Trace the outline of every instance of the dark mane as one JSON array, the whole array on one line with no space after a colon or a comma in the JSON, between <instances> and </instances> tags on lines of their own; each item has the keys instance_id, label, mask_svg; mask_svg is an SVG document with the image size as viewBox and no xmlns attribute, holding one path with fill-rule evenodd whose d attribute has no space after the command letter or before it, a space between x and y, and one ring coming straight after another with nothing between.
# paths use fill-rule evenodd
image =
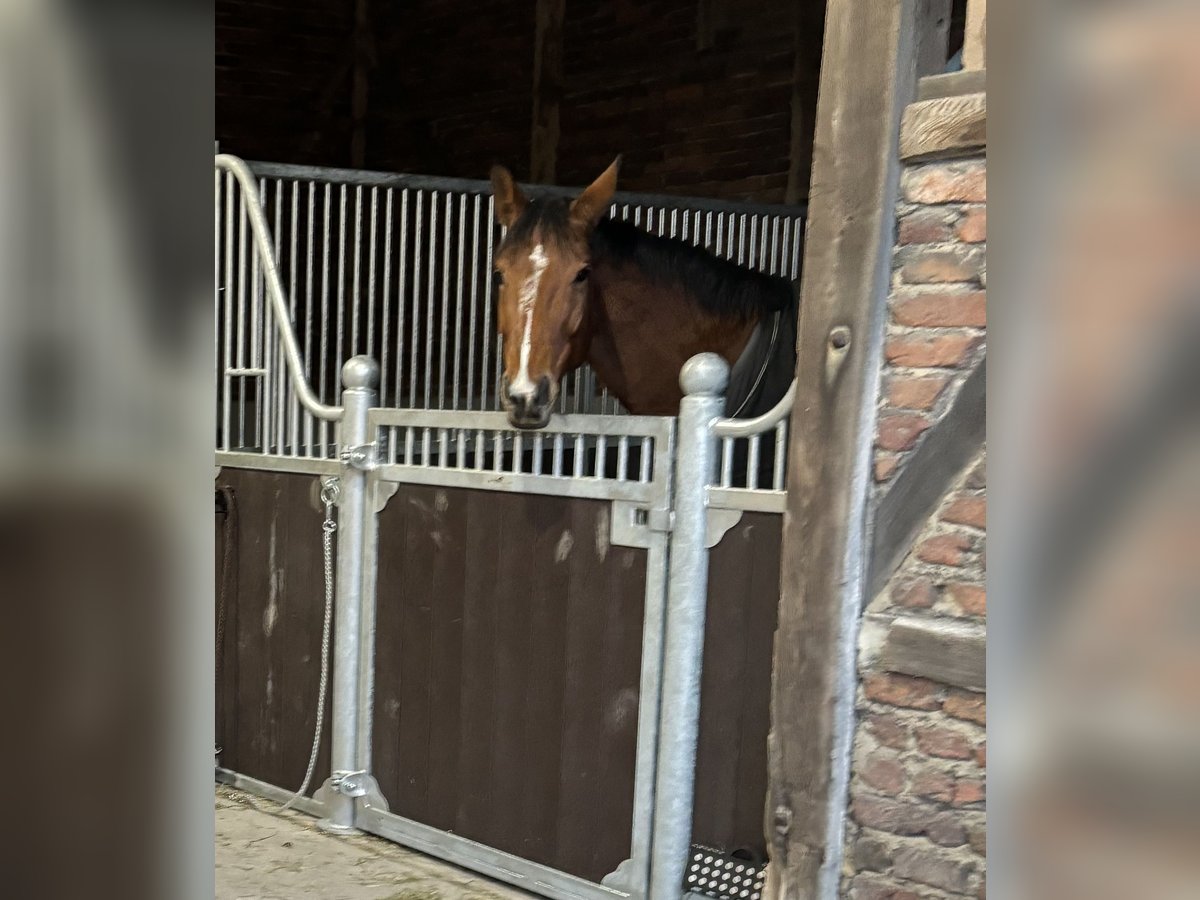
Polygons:
<instances>
[{"instance_id":1,"label":"dark mane","mask_svg":"<svg viewBox=\"0 0 1200 900\"><path fill-rule=\"evenodd\" d=\"M637 267L653 281L680 285L691 295L702 309L713 315L743 319L784 309L792 302L794 288L788 280L752 271L681 240L652 235L629 223L605 218L591 234L590 248L593 259L607 259ZM505 236L504 244L520 244L532 241L536 232L547 241L567 241L570 234L569 205L567 199L556 197L535 198Z\"/></svg>"},{"instance_id":2,"label":"dark mane","mask_svg":"<svg viewBox=\"0 0 1200 900\"><path fill-rule=\"evenodd\" d=\"M702 309L714 315L741 318L772 312L786 308L792 301L794 286L786 279L752 271L681 240L651 235L626 222L605 219L596 228L590 241L593 259L606 258L634 265L655 281L677 283L690 293Z\"/></svg>"}]
</instances>

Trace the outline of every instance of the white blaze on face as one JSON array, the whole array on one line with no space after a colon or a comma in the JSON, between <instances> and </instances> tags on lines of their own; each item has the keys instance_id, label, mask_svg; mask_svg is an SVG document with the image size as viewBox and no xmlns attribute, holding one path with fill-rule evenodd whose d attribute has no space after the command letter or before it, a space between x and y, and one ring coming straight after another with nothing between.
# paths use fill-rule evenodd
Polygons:
<instances>
[{"instance_id":1,"label":"white blaze on face","mask_svg":"<svg viewBox=\"0 0 1200 900\"><path fill-rule=\"evenodd\" d=\"M510 386L512 393L530 395L535 394L536 386L530 378L528 369L531 350L533 313L541 278L549 262L543 246L539 242L530 253L531 273L522 284L519 299L519 308L523 318L523 335L520 347L520 363L517 377Z\"/></svg>"}]
</instances>

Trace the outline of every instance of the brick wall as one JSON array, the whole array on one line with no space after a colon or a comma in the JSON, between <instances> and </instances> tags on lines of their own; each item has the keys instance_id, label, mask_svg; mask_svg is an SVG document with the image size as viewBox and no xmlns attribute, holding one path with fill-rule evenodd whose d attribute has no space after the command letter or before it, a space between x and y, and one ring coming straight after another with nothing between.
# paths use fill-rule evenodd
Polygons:
<instances>
[{"instance_id":1,"label":"brick wall","mask_svg":"<svg viewBox=\"0 0 1200 900\"><path fill-rule=\"evenodd\" d=\"M879 649L894 619L986 624L986 451L982 448L953 481L886 587L870 602L863 621L859 658L860 675L842 894L854 900L897 900L985 896L986 695L887 669ZM968 374L985 353L986 162L981 158L909 165L903 173L897 213L897 234L875 452L876 499L880 498L920 445L925 431L944 414Z\"/></svg>"},{"instance_id":2,"label":"brick wall","mask_svg":"<svg viewBox=\"0 0 1200 900\"><path fill-rule=\"evenodd\" d=\"M789 5L757 0L726 6L732 11L707 50L697 49L698 0L620 1L600 4L567 4L563 35L563 77L557 179L564 184L587 184L618 152L623 153L622 187L626 190L782 202L787 179L791 121L790 101L794 56ZM486 0L417 0L402 5L371 0L373 68L370 75L366 146L366 167L482 179L493 162L505 162L522 179L529 173L535 5ZM348 166L350 137L349 67L354 55L351 0L217 0L217 137L228 152L281 161ZM817 26L808 39L812 67L819 63L821 34ZM814 95L806 99L806 116L816 107Z\"/></svg>"}]
</instances>

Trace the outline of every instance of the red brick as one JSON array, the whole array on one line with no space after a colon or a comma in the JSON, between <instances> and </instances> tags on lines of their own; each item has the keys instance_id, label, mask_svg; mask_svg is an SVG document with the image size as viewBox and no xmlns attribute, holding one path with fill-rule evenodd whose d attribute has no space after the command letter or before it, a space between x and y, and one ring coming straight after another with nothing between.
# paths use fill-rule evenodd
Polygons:
<instances>
[{"instance_id":1,"label":"red brick","mask_svg":"<svg viewBox=\"0 0 1200 900\"><path fill-rule=\"evenodd\" d=\"M905 769L893 753L876 752L869 755L858 770L858 775L866 784L887 795L896 796L905 789Z\"/></svg>"},{"instance_id":2,"label":"red brick","mask_svg":"<svg viewBox=\"0 0 1200 900\"><path fill-rule=\"evenodd\" d=\"M961 779L956 782L953 796L951 803L955 806L961 806L983 801L986 795L984 781L976 779Z\"/></svg>"},{"instance_id":3,"label":"red brick","mask_svg":"<svg viewBox=\"0 0 1200 900\"><path fill-rule=\"evenodd\" d=\"M967 842L967 830L957 813L942 813L931 822L926 833L930 840L937 844L947 847L954 847L961 846Z\"/></svg>"},{"instance_id":4,"label":"red brick","mask_svg":"<svg viewBox=\"0 0 1200 900\"><path fill-rule=\"evenodd\" d=\"M939 707L940 686L926 679L893 673L876 673L867 676L864 680L864 691L868 699L895 706L926 710L932 710Z\"/></svg>"},{"instance_id":5,"label":"red brick","mask_svg":"<svg viewBox=\"0 0 1200 900\"><path fill-rule=\"evenodd\" d=\"M926 539L917 546L916 555L920 560L931 563L952 566L961 566L964 554L972 547L970 539L964 535L954 534L945 534Z\"/></svg>"},{"instance_id":6,"label":"red brick","mask_svg":"<svg viewBox=\"0 0 1200 900\"><path fill-rule=\"evenodd\" d=\"M943 711L956 718L967 720L982 725L986 724L986 698L984 694L960 690L952 690L943 703Z\"/></svg>"},{"instance_id":7,"label":"red brick","mask_svg":"<svg viewBox=\"0 0 1200 900\"><path fill-rule=\"evenodd\" d=\"M891 451L902 451L911 449L919 437L931 424L929 420L923 416L911 414L884 415L879 419L878 428L877 444L880 448Z\"/></svg>"},{"instance_id":8,"label":"red brick","mask_svg":"<svg viewBox=\"0 0 1200 900\"><path fill-rule=\"evenodd\" d=\"M854 819L861 825L889 832L896 835L909 836L922 834L933 820L937 812L928 806L861 794L856 794L852 799L851 809Z\"/></svg>"},{"instance_id":9,"label":"red brick","mask_svg":"<svg viewBox=\"0 0 1200 900\"><path fill-rule=\"evenodd\" d=\"M918 209L900 220L898 234L898 243L902 245L934 243L949 241L952 237L952 230L945 213L937 210Z\"/></svg>"},{"instance_id":10,"label":"red brick","mask_svg":"<svg viewBox=\"0 0 1200 900\"><path fill-rule=\"evenodd\" d=\"M926 767L912 773L911 786L912 793L919 797L947 803L952 799L954 790L954 776L947 772Z\"/></svg>"},{"instance_id":11,"label":"red brick","mask_svg":"<svg viewBox=\"0 0 1200 900\"><path fill-rule=\"evenodd\" d=\"M853 877L848 896L849 900L920 900L919 896L902 888L895 882L882 876L871 873L859 873Z\"/></svg>"},{"instance_id":12,"label":"red brick","mask_svg":"<svg viewBox=\"0 0 1200 900\"><path fill-rule=\"evenodd\" d=\"M977 243L986 241L987 233L987 214L986 207L975 207L967 210L959 221L955 232L958 239L966 243Z\"/></svg>"},{"instance_id":13,"label":"red brick","mask_svg":"<svg viewBox=\"0 0 1200 900\"><path fill-rule=\"evenodd\" d=\"M882 483L887 481L895 471L899 462L899 457L891 454L879 453L876 457L874 465L874 478L877 483Z\"/></svg>"},{"instance_id":14,"label":"red brick","mask_svg":"<svg viewBox=\"0 0 1200 900\"><path fill-rule=\"evenodd\" d=\"M937 592L931 581L927 579L918 579L910 582L904 582L891 589L890 597L893 604L906 608L930 608L937 599Z\"/></svg>"},{"instance_id":15,"label":"red brick","mask_svg":"<svg viewBox=\"0 0 1200 900\"><path fill-rule=\"evenodd\" d=\"M963 760L971 758L973 748L970 740L964 735L956 731L936 726L930 726L916 731L917 746L926 754L941 758Z\"/></svg>"},{"instance_id":16,"label":"red brick","mask_svg":"<svg viewBox=\"0 0 1200 900\"><path fill-rule=\"evenodd\" d=\"M932 335L909 334L890 338L885 345L886 360L893 365L913 367L955 367L962 363L980 341L980 336L967 334L936 334Z\"/></svg>"},{"instance_id":17,"label":"red brick","mask_svg":"<svg viewBox=\"0 0 1200 900\"><path fill-rule=\"evenodd\" d=\"M891 315L897 323L908 326L951 327L966 327L981 328L986 327L986 291L971 290L942 292L926 291L894 300L891 305Z\"/></svg>"},{"instance_id":18,"label":"red brick","mask_svg":"<svg viewBox=\"0 0 1200 900\"><path fill-rule=\"evenodd\" d=\"M974 867L971 863L959 860L936 849L916 846L907 846L900 849L896 854L893 866L893 875L952 892L961 893L967 889Z\"/></svg>"},{"instance_id":19,"label":"red brick","mask_svg":"<svg viewBox=\"0 0 1200 900\"><path fill-rule=\"evenodd\" d=\"M977 497L963 496L955 500L942 512L941 517L944 521L971 526L982 529L986 528L986 498L982 496Z\"/></svg>"},{"instance_id":20,"label":"red brick","mask_svg":"<svg viewBox=\"0 0 1200 900\"><path fill-rule=\"evenodd\" d=\"M977 616L986 616L986 589L982 586L956 582L946 585L944 592L945 596L966 615Z\"/></svg>"},{"instance_id":21,"label":"red brick","mask_svg":"<svg viewBox=\"0 0 1200 900\"><path fill-rule=\"evenodd\" d=\"M986 168L982 162L974 163L955 163L914 167L905 172L902 179L902 186L905 199L912 203L933 204L953 202L986 202Z\"/></svg>"},{"instance_id":22,"label":"red brick","mask_svg":"<svg viewBox=\"0 0 1200 900\"><path fill-rule=\"evenodd\" d=\"M986 769L987 761L987 754L986 741L983 741L975 750L973 755L975 763L981 768Z\"/></svg>"},{"instance_id":23,"label":"red brick","mask_svg":"<svg viewBox=\"0 0 1200 900\"><path fill-rule=\"evenodd\" d=\"M950 377L945 375L922 377L895 375L888 380L886 401L889 406L902 409L927 410L931 409Z\"/></svg>"},{"instance_id":24,"label":"red brick","mask_svg":"<svg viewBox=\"0 0 1200 900\"><path fill-rule=\"evenodd\" d=\"M881 745L902 750L908 748L909 736L906 726L894 716L889 714L873 714L867 716L865 722L868 730Z\"/></svg>"},{"instance_id":25,"label":"red brick","mask_svg":"<svg viewBox=\"0 0 1200 900\"><path fill-rule=\"evenodd\" d=\"M909 284L952 283L977 281L983 269L984 256L977 248L956 245L948 248L912 248L902 255L901 278Z\"/></svg>"}]
</instances>

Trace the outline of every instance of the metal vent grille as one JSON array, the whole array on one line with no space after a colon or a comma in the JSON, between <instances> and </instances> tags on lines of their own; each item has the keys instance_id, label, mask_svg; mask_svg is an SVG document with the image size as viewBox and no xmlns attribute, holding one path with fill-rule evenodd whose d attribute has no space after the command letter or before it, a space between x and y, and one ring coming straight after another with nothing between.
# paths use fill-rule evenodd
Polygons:
<instances>
[{"instance_id":1,"label":"metal vent grille","mask_svg":"<svg viewBox=\"0 0 1200 900\"><path fill-rule=\"evenodd\" d=\"M685 880L685 891L700 895L728 900L760 900L764 879L764 865L736 857L721 851L698 845L692 845Z\"/></svg>"}]
</instances>

